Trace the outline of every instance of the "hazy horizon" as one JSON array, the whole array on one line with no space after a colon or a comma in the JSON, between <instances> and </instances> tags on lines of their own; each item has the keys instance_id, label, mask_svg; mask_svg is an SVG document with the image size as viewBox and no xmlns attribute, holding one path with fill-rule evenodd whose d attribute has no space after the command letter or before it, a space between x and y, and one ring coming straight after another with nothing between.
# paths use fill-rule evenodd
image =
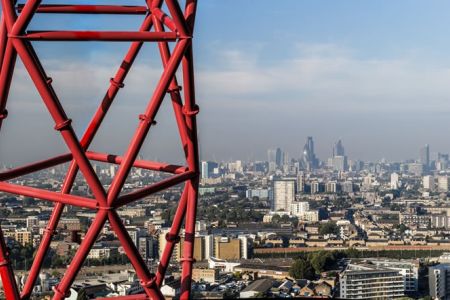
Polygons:
<instances>
[{"instance_id":1,"label":"hazy horizon","mask_svg":"<svg viewBox=\"0 0 450 300\"><path fill-rule=\"evenodd\" d=\"M419 158L419 148L428 143L432 154L450 152L450 140L446 136L450 123L450 39L445 35L450 22L446 15L450 4L436 1L393 1L362 2L354 0L345 2L284 0L276 3L268 0L237 2L208 0L199 3L195 39L195 53L197 98L200 106L199 135L202 159L219 161L232 159L253 160L266 160L268 148L281 147L293 158L299 158L307 136L313 136L317 155L322 161L331 156L333 143L342 138L348 158L375 161L382 159L399 160ZM99 103L128 46L124 43L33 43L42 61L54 81L53 85L79 136ZM62 140L53 129L54 125L19 59L7 107L10 113L0 132L0 163L21 163L45 158L65 151ZM146 46L137 61L118 96L104 125L93 145L93 150L122 154L137 124L137 116L144 110L161 70L155 46ZM142 152L143 157L167 161L181 161L182 155L169 102L165 102L157 119L158 125L152 129ZM112 16L88 16L74 27L70 18L43 14L33 21L31 29L48 29L63 20L66 27L72 29L101 28L131 30L138 27L143 17L132 16L123 18L124 22L115 22L109 26Z\"/></svg>"}]
</instances>

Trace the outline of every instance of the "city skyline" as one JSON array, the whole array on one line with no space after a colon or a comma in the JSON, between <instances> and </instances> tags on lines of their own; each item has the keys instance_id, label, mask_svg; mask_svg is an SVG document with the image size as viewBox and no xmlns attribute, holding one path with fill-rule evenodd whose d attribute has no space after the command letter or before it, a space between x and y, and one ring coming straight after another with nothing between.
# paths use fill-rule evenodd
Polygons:
<instances>
[{"instance_id":1,"label":"city skyline","mask_svg":"<svg viewBox=\"0 0 450 300\"><path fill-rule=\"evenodd\" d=\"M446 113L450 86L447 79L450 63L444 29L448 25L443 13L450 4L434 2L424 4L419 1L389 3L389 10L371 3L363 5L353 1L340 5L323 1L308 3L284 0L274 12L271 1L261 0L256 7L249 3L240 3L240 10L231 12L227 4L219 1L210 1L199 7L199 24L196 39L197 86L199 103L203 114L199 119L202 158L207 160L262 159L266 156L266 149L276 146L283 148L293 156L300 152L304 139L309 135L317 138L317 156L328 157L329 147L339 137L345 141L349 158L375 161L380 159L397 160L416 157L416 149L427 142L437 151L448 152L450 140L443 138L450 123ZM82 133L96 103L93 99L101 97L108 83L93 85L86 82L101 82L98 78L110 77L115 71L111 61L120 61L126 47L118 44L102 45L93 51L78 43L69 48L63 43L55 43L50 46L37 43L36 48L46 67L55 78L54 86L57 91L69 91L61 94L61 100L74 122L78 135ZM0 146L0 162L17 163L45 158L65 150L53 131L44 107L19 62L19 68L15 74L8 106L12 116L4 123L3 142ZM118 133L130 136L137 123L134 118L118 122L120 109L126 109L132 116L141 113L149 94L133 87L145 85L144 77L153 82L159 74L160 63L146 55L138 59L136 70L127 81L117 100L118 107L104 125L113 128ZM182 152L172 150L179 147L163 140L157 147L144 147L143 156L165 160L182 159ZM162 106L162 116L150 138L173 137L176 132L175 124L166 121L170 107ZM57 15L33 20L32 26L48 27L59 20ZM93 148L102 150L111 137L101 130ZM76 28L104 28L95 18L89 18ZM113 26L135 28L140 20L125 16L125 22ZM269 12L282 16L276 24L268 25L266 16ZM124 152L125 140L116 140L115 152L120 154ZM36 157L30 157L30 151L20 141L19 136L31 143ZM398 18L398 13L421 14L421 18ZM62 64L52 56L56 51L69 60ZM38 118L46 121L32 127L29 136L25 133ZM253 16L251 22L245 25L238 21L249 15ZM54 153L47 153L48 144L52 144ZM223 32L224 25L232 28L230 32ZM105 25L111 16L104 16ZM67 29L75 26L67 22Z\"/></svg>"}]
</instances>

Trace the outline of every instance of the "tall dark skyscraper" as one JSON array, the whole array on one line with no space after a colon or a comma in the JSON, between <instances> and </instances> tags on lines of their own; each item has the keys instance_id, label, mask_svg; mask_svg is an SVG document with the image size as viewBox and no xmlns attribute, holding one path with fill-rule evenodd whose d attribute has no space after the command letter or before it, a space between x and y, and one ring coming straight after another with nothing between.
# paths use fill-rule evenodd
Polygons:
<instances>
[{"instance_id":1,"label":"tall dark skyscraper","mask_svg":"<svg viewBox=\"0 0 450 300\"><path fill-rule=\"evenodd\" d=\"M341 140L338 140L335 144L333 148L333 157L338 156L345 156L345 153L343 145Z\"/></svg>"},{"instance_id":2,"label":"tall dark skyscraper","mask_svg":"<svg viewBox=\"0 0 450 300\"><path fill-rule=\"evenodd\" d=\"M318 160L315 155L314 150L314 144L313 139L310 135L308 138L307 136L307 141L303 149L302 162L303 165L305 169L310 170L314 169L318 167Z\"/></svg>"},{"instance_id":3,"label":"tall dark skyscraper","mask_svg":"<svg viewBox=\"0 0 450 300\"><path fill-rule=\"evenodd\" d=\"M420 163L424 165L426 168L430 166L430 159L429 146L427 143L425 146L420 149L420 160L419 158Z\"/></svg>"},{"instance_id":4,"label":"tall dark skyscraper","mask_svg":"<svg viewBox=\"0 0 450 300\"><path fill-rule=\"evenodd\" d=\"M275 160L277 166L280 167L283 165L284 156L282 150L279 148L277 148L276 151L276 157L275 155L276 160L276 162Z\"/></svg>"},{"instance_id":5,"label":"tall dark skyscraper","mask_svg":"<svg viewBox=\"0 0 450 300\"><path fill-rule=\"evenodd\" d=\"M277 149L270 149L268 150L268 154L269 170L271 171L275 171L276 168L280 168L283 165L284 161L284 155L283 151L279 148L275 148Z\"/></svg>"}]
</instances>

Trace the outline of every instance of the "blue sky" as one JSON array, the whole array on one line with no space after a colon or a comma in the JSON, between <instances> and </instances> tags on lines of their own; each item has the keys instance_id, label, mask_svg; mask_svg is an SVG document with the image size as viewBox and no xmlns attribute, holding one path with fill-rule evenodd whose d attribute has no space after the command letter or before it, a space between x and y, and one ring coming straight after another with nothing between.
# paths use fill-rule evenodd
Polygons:
<instances>
[{"instance_id":1,"label":"blue sky","mask_svg":"<svg viewBox=\"0 0 450 300\"><path fill-rule=\"evenodd\" d=\"M431 152L450 152L450 144L447 134L450 123L450 41L448 37L450 1L398 1L250 0L199 0L195 40L195 52L198 100L201 107L200 123L201 154L204 159L226 160L233 159L265 159L267 148L280 146L294 158L298 158L307 135L314 135L318 156L324 160L330 155L333 142L341 137L350 158L371 160L416 158L421 144L431 144ZM55 80L54 86L67 110L73 117L77 133L81 134L116 68L127 48L126 44L36 43L36 48L50 74ZM12 86L10 106L11 117L5 124L0 145L0 162L15 162L49 156L48 144L53 143L52 152L59 153L64 148L53 131L50 120L32 124L46 114L20 63ZM99 138L93 146L95 150L122 153L137 123L135 116L142 112L151 93L151 86L158 78L160 65L153 46L147 46L138 61L104 126L111 132L101 131ZM88 16L81 21L77 17L40 15L30 26L34 29L49 29L58 24L66 28L131 30L138 27L142 18L134 16L114 20L110 17ZM176 132L168 106L162 108L160 120L143 149L143 156L165 160L180 160L181 154L176 138ZM27 137L34 147L32 153L16 138L20 135ZM128 5L144 1L127 1ZM26 128L33 128L31 133L26 133ZM123 117L122 111L130 117Z\"/></svg>"}]
</instances>

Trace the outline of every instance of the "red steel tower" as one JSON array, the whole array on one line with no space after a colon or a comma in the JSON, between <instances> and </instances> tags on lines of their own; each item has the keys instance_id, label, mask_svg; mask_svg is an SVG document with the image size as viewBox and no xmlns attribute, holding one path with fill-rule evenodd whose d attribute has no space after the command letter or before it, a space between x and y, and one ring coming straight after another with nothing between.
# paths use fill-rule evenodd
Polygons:
<instances>
[{"instance_id":1,"label":"red steel tower","mask_svg":"<svg viewBox=\"0 0 450 300\"><path fill-rule=\"evenodd\" d=\"M23 4L16 4L16 0L1 0L2 8L0 31L0 127L7 117L7 101L16 60L21 59L55 124L54 129L58 131L69 149L68 153L5 171L0 174L0 191L54 202L54 208L35 256L24 287L20 291L15 281L3 235L0 228L0 274L7 300L29 299L65 206L69 205L95 211L96 215L62 279L54 289L53 300L65 299L75 278L107 220L118 238L136 272L145 294L121 297L125 299L163 299L160 290L175 244L180 241L180 231L183 224L185 233L181 263L181 299L188 299L190 294L199 171L196 119L199 109L195 100L192 41L197 0L184 0L185 6L181 8L178 0L145 0L142 6L102 5L43 4L38 0L28 0ZM45 71L33 47L32 41L50 42L55 41L81 41L130 42L130 47L116 73L111 79L106 93L81 139L74 132L71 120L66 114L52 85L52 80ZM163 71L145 110L137 116L139 123L123 156L89 151L89 147L94 138L119 90L124 87L124 82L144 42L157 42ZM155 275L150 272L125 228L116 210L145 197L182 183L184 187L170 231L166 237L167 242ZM181 166L167 163L137 159L140 150L152 126L156 124L155 117L167 93L171 101L187 165ZM140 15L144 18L141 27L135 31L66 31L56 30L34 31L26 29L35 14L81 14ZM61 164L71 162L60 191L56 192L12 183L11 179ZM172 174L164 180L128 193L120 193L132 167ZM118 170L109 188L105 190L91 164L91 160L118 165ZM76 196L70 192L79 170L92 192L92 197ZM182 79L178 81L175 74L180 67Z\"/></svg>"}]
</instances>

